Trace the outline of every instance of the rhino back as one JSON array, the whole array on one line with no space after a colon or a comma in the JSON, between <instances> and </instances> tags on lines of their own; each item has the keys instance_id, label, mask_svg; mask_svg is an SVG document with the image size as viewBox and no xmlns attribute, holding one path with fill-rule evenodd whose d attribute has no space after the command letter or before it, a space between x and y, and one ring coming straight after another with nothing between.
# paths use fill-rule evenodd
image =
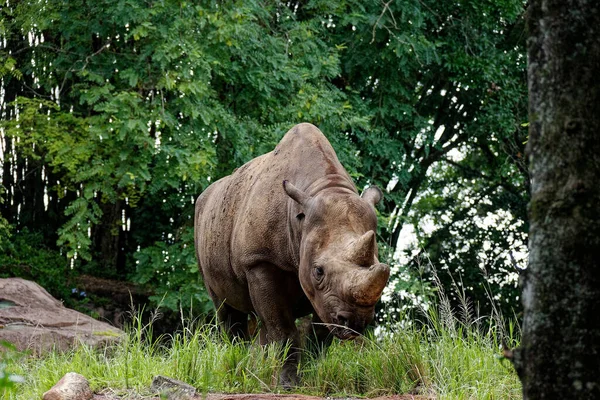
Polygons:
<instances>
[{"instance_id":1,"label":"rhino back","mask_svg":"<svg viewBox=\"0 0 600 400\"><path fill-rule=\"evenodd\" d=\"M288 180L300 189L312 194L334 183L344 182L345 186L356 190L349 176L340 163L331 145L319 129L310 124L300 124L288 131L274 150L246 164L232 175L235 181L239 181L240 197L232 237L232 262L235 268L243 269L260 262L268 262L288 271L296 271L298 267L299 235L296 215L302 211L296 203L290 199L283 189L283 180Z\"/></svg>"}]
</instances>

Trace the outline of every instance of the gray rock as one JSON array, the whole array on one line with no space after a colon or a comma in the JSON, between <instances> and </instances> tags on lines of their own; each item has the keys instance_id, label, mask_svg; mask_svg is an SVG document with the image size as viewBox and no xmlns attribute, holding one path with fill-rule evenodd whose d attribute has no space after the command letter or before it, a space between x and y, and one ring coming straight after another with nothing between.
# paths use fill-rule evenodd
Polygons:
<instances>
[{"instance_id":1,"label":"gray rock","mask_svg":"<svg viewBox=\"0 0 600 400\"><path fill-rule=\"evenodd\" d=\"M194 398L196 391L194 387L181 381L159 375L153 378L151 386L152 391L161 395L166 395L168 400L186 400Z\"/></svg>"},{"instance_id":2,"label":"gray rock","mask_svg":"<svg viewBox=\"0 0 600 400\"><path fill-rule=\"evenodd\" d=\"M52 297L49 293L36 283L18 278L0 279L0 340L5 340L14 344L18 350L30 350L33 354L38 355L53 349L62 350L67 350L82 343L95 347L114 343L120 340L125 332L108 324L94 319L84 314L64 307L61 302Z\"/></svg>"},{"instance_id":3,"label":"gray rock","mask_svg":"<svg viewBox=\"0 0 600 400\"><path fill-rule=\"evenodd\" d=\"M93 394L90 389L87 379L81 375L73 372L69 372L62 377L51 389L43 394L42 400L92 400Z\"/></svg>"}]
</instances>

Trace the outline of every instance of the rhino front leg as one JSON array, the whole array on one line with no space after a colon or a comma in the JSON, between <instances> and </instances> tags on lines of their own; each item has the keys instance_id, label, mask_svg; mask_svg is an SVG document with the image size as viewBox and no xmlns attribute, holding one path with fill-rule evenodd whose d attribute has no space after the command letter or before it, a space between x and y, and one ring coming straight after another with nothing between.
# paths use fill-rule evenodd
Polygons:
<instances>
[{"instance_id":1,"label":"rhino front leg","mask_svg":"<svg viewBox=\"0 0 600 400\"><path fill-rule=\"evenodd\" d=\"M276 267L269 264L265 264L251 269L248 274L248 280L252 304L261 322L264 331L261 335L261 340L264 336L266 343L279 343L283 346L290 346L279 378L279 383L283 388L288 389L298 385L299 379L297 370L300 359L300 336L295 324L295 318L292 311L293 305L293 295L296 289L289 273L280 270Z\"/></svg>"}]
</instances>

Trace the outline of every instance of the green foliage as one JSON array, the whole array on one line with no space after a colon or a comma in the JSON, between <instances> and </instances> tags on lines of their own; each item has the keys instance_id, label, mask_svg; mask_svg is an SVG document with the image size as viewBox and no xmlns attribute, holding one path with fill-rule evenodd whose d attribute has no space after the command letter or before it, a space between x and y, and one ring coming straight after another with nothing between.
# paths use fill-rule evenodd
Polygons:
<instances>
[{"instance_id":1,"label":"green foliage","mask_svg":"<svg viewBox=\"0 0 600 400\"><path fill-rule=\"evenodd\" d=\"M215 4L199 5L165 2L147 8L126 1L94 4L51 1L43 4L21 4L3 9L5 34L9 43L22 48L13 64L23 72L25 83L11 78L4 86L21 95L11 99L9 117L1 126L18 156L5 166L4 177L16 169L27 168L35 159L37 168L46 168L46 176L29 177L30 186L46 187L51 205L60 213L54 224L57 243L70 258L91 262L109 275L124 277L133 274L137 281L157 284L157 298L163 295L168 284L150 277L169 273L170 294L164 300L167 307L176 308L174 286L186 281L181 300L207 301L197 277L191 280L191 241L174 243L167 238L190 224L194 198L210 183L251 158L271 149L293 121L322 122L334 130L366 124L367 120L353 112L342 91L327 82L339 73L338 48L330 48L322 39L324 31L319 19L299 22L289 8L274 4L266 7L253 2L239 2L234 9L222 9ZM175 268L162 254L177 251L177 246L185 249ZM21 199L11 197L11 222L19 223L16 213L30 213L32 209L18 210L14 204ZM24 41L20 31L27 32L31 41ZM41 215L50 211L37 209Z\"/></svg>"},{"instance_id":2,"label":"green foliage","mask_svg":"<svg viewBox=\"0 0 600 400\"><path fill-rule=\"evenodd\" d=\"M522 264L527 222L528 178L523 158L526 93L522 0L447 2L419 0L390 3L317 0L285 3L239 0L227 8L216 2L203 3L164 1L148 5L127 0L86 2L49 0L44 2L15 2L0 9L0 74L4 96L0 100L2 146L2 184L6 189L0 222L0 247L8 246L7 225L41 233L43 245L61 252L75 264L74 274L84 270L119 279L131 279L153 287L156 300L173 309L192 306L204 312L209 301L194 267L191 231L194 199L210 184L257 155L268 152L295 122L313 122L323 130L360 189L372 183L389 189L379 210L383 222L378 236L387 259L399 252L402 266L394 269L397 292L419 290L417 259L424 255L453 274L460 273L470 296L489 312L486 287L501 296L508 308L518 306L511 267ZM409 245L397 242L403 227L411 227L417 238ZM451 280L440 278L447 287Z\"/></svg>"},{"instance_id":3,"label":"green foliage","mask_svg":"<svg viewBox=\"0 0 600 400\"><path fill-rule=\"evenodd\" d=\"M187 227L181 231L181 236L167 242L157 242L152 246L146 247L135 254L136 262L138 266L132 280L143 285L148 285L154 288L154 294L149 298L153 303L177 312L182 308L188 309L195 314L207 314L211 309L210 299L204 288L197 264L193 243L193 229Z\"/></svg>"},{"instance_id":4,"label":"green foliage","mask_svg":"<svg viewBox=\"0 0 600 400\"><path fill-rule=\"evenodd\" d=\"M369 133L358 133L355 138L362 156L361 175L388 189L381 211L390 216L381 239L393 248L401 236L399 247L403 268L398 269L399 275L416 276L422 256L454 275L461 275L471 297L488 313L492 309L484 289L488 285L505 300L506 309L518 307L515 266L525 268L528 189L528 176L523 156L526 133L520 123L526 119L527 101L525 78L523 3L518 1L486 2L474 1L462 2L411 1L386 4L368 4L359 12L352 12L348 3L340 2L332 11L325 2L315 4L331 13L329 20L332 41L341 42L348 46L341 56L342 67L341 81L358 92L349 98L351 104L361 104L372 117ZM416 240L410 241L400 234L403 228L416 234ZM451 286L450 278L443 277L445 287Z\"/></svg>"},{"instance_id":5,"label":"green foliage","mask_svg":"<svg viewBox=\"0 0 600 400\"><path fill-rule=\"evenodd\" d=\"M0 341L0 354L3 358L0 358L0 395L5 396L12 393L17 389L16 384L25 382L24 377L11 373L9 370L9 364L13 364L23 355L16 351L15 346L5 341Z\"/></svg>"},{"instance_id":6,"label":"green foliage","mask_svg":"<svg viewBox=\"0 0 600 400\"><path fill-rule=\"evenodd\" d=\"M69 303L70 289L69 283L72 272L67 258L53 249L46 247L39 232L31 232L25 229L23 231L13 234L12 240L9 247L4 251L0 253L0 278L17 277L35 281L55 297Z\"/></svg>"}]
</instances>

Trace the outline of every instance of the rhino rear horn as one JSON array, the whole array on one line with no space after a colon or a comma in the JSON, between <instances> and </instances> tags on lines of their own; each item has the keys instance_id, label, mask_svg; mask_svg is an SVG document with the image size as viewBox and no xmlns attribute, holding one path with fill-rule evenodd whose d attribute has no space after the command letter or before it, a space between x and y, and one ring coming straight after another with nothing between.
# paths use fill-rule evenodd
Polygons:
<instances>
[{"instance_id":1,"label":"rhino rear horn","mask_svg":"<svg viewBox=\"0 0 600 400\"><path fill-rule=\"evenodd\" d=\"M302 191L286 180L283 180L283 187L288 196L292 198L295 201L302 206L305 206L308 201L310 197L306 193Z\"/></svg>"},{"instance_id":2,"label":"rhino rear horn","mask_svg":"<svg viewBox=\"0 0 600 400\"><path fill-rule=\"evenodd\" d=\"M349 288L349 293L355 303L362 306L373 306L379 299L383 290L387 283L390 273L389 265L379 263L367 268L363 268L353 271L354 273Z\"/></svg>"},{"instance_id":3,"label":"rhino rear horn","mask_svg":"<svg viewBox=\"0 0 600 400\"><path fill-rule=\"evenodd\" d=\"M356 264L363 266L367 266L372 265L376 254L376 249L375 234L371 229L355 241L350 244L346 254L348 260Z\"/></svg>"}]
</instances>

